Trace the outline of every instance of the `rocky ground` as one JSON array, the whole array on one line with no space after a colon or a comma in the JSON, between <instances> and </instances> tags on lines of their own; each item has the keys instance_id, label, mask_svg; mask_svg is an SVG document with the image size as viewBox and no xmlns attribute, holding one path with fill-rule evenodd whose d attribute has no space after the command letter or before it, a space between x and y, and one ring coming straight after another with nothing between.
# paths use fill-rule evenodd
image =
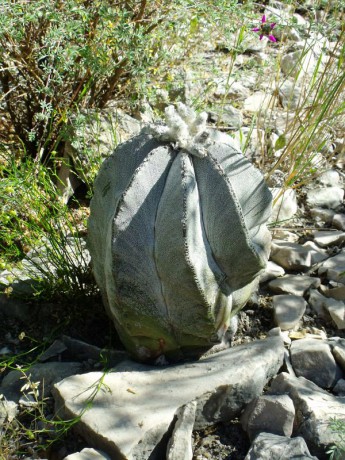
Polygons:
<instances>
[{"instance_id":1,"label":"rocky ground","mask_svg":"<svg viewBox=\"0 0 345 460\"><path fill-rule=\"evenodd\" d=\"M4 459L38 458L65 459L117 458L114 443L130 458L164 459L160 446L152 448L153 433L168 432L172 438L167 459L220 460L279 458L327 458L325 451L341 438L330 429L329 422L332 417L345 421L345 270L344 139L343 134L344 124L334 128L328 143L317 155L317 168L322 166L324 172L295 191L289 188L275 205L271 228L273 241L269 265L261 277L258 290L238 316L238 326L230 350L205 358L208 380L196 373L196 384L181 388L180 394L187 396L166 406L159 417L153 418L162 408L154 403L155 399L170 400L164 391L159 399L151 392L139 400L141 388L136 381L116 381L116 373L108 374L82 424L48 448L37 447L58 435L58 427L49 423L60 406L61 415L72 417L79 414L73 400L83 391L92 389L92 375L103 376L101 370L115 368L144 374L139 365L130 364L98 296L80 300L67 306L53 302L36 304L14 296L28 285L30 261L20 270L0 273L3 292L0 297L0 356L4 363L23 364L22 370L12 370L10 365L0 375L0 422ZM227 70L232 58L222 44L206 43L206 48L184 72L178 72L170 93L162 91L157 104L165 104L177 96L189 102L200 96L203 87L211 88L206 95L210 124L218 124L235 138L250 159L261 167L264 144L264 155L287 128L289 118L294 116L294 105L304 87L291 76L296 54L303 47L309 19L307 10L294 16L301 28L289 29L282 58L285 81L278 90L269 84L270 63L278 55L278 46L250 34L243 52L237 56L229 87ZM118 438L102 424L103 420L122 426L129 414L109 415L105 409L118 402L113 397L122 387L124 400L130 402L132 397L138 397L135 406L140 408L136 425L126 424L126 432L138 443L128 447L123 438ZM137 133L142 124L153 119L152 107L147 107L137 120L113 107L104 112L103 131L107 133L108 113L115 111L121 121L117 127L121 140ZM310 78L320 53L331 54L333 45L326 34L318 36L308 32L312 44L311 55L303 68L304 76ZM269 184L276 197L280 192L285 171L279 170L269 178ZM288 18L291 14L285 6L275 1L265 14ZM200 367L187 364L180 365L186 382ZM267 115L259 129L250 130L251 121L260 112ZM222 381L225 371L214 356L222 356L233 370ZM160 384L172 379L168 369L156 371ZM113 148L105 135L102 143L105 156ZM76 143L71 142L65 155L77 155ZM84 450L84 454L71 454L90 447L99 448L103 453ZM235 350L240 350L248 361L241 362ZM64 194L67 200L74 190L66 187ZM71 171L64 170L61 177L66 179ZM205 408L209 409L209 418L205 421ZM24 367L27 362L35 362L31 368ZM35 383L41 382L38 395ZM84 248L86 264L89 256ZM262 66L263 72L258 72L257 66ZM247 382L254 382L249 390ZM45 404L41 411L43 394Z\"/></svg>"}]
</instances>

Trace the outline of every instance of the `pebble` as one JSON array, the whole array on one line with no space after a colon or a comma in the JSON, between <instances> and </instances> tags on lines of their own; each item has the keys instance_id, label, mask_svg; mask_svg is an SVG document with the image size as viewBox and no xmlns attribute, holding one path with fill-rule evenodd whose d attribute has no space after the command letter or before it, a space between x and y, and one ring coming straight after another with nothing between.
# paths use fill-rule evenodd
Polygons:
<instances>
[{"instance_id":1,"label":"pebble","mask_svg":"<svg viewBox=\"0 0 345 460\"><path fill-rule=\"evenodd\" d=\"M301 88L296 85L294 81L287 80L282 83L279 89L279 94L282 105L285 108L292 110L297 108L300 101L301 93Z\"/></svg>"},{"instance_id":2,"label":"pebble","mask_svg":"<svg viewBox=\"0 0 345 460\"><path fill-rule=\"evenodd\" d=\"M317 182L325 186L331 187L334 186L342 186L342 181L339 172L333 169L332 169L325 171L317 177Z\"/></svg>"}]
</instances>

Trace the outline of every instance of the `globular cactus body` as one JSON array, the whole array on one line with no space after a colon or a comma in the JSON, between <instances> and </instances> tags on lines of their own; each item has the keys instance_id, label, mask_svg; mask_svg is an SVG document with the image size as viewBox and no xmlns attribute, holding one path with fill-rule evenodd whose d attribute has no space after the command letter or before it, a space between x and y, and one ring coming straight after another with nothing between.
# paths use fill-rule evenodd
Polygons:
<instances>
[{"instance_id":1,"label":"globular cactus body","mask_svg":"<svg viewBox=\"0 0 345 460\"><path fill-rule=\"evenodd\" d=\"M175 146L170 143L172 129L157 127L153 134L145 131L126 143L119 146L111 157L105 161L96 180L89 222L89 243L94 273L108 311L125 346L135 358L144 361L153 360L161 355L174 360L197 356L221 340L230 323L230 319L245 303L253 290L258 274L266 265L271 238L265 224L270 215L271 195L260 174L233 146L231 138L216 131L205 131L198 119L193 118L194 130L190 138L183 130L183 141L175 131Z\"/></svg>"}]
</instances>

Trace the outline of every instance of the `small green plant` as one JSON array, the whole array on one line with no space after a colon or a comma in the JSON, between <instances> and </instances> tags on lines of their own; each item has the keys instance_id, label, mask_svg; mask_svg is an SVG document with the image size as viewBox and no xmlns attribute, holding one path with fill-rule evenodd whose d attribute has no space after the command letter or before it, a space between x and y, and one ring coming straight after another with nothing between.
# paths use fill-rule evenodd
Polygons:
<instances>
[{"instance_id":1,"label":"small green plant","mask_svg":"<svg viewBox=\"0 0 345 460\"><path fill-rule=\"evenodd\" d=\"M90 294L94 289L86 252L84 248L86 242L79 236L85 229L85 221L88 214L83 215L82 210L71 210L60 202L55 185L52 180L52 172L38 163L28 159L24 163L11 159L0 169L0 195L1 199L0 218L0 246L2 253L0 262L2 270L7 269L8 277L13 281L20 270L24 267L28 283L33 283L34 289L32 293L34 297L64 297Z\"/></svg>"},{"instance_id":2,"label":"small green plant","mask_svg":"<svg viewBox=\"0 0 345 460\"><path fill-rule=\"evenodd\" d=\"M43 453L47 456L53 445L61 441L71 428L79 422L81 418L92 406L94 400L99 392L104 391L111 391L104 381L108 371L104 371L99 379L85 391L91 390L90 394L87 398L83 407L78 416L67 420L63 420L57 415L53 418L46 415L51 412L51 398L44 396L44 381L34 381L30 373L30 366L20 366L18 365L14 368L21 373L21 378L23 384L20 390L23 394L17 411L15 415L8 411L3 421L2 431L0 437L0 460L7 460L11 458L19 458L20 455L31 454L39 455ZM4 413L6 413L6 401L0 393L0 405L4 404Z\"/></svg>"},{"instance_id":3,"label":"small green plant","mask_svg":"<svg viewBox=\"0 0 345 460\"><path fill-rule=\"evenodd\" d=\"M345 420L341 420L336 418L332 418L329 424L330 430L338 436L338 440L335 444L331 446L327 452L329 455L329 460L343 460L345 457Z\"/></svg>"},{"instance_id":4,"label":"small green plant","mask_svg":"<svg viewBox=\"0 0 345 460\"><path fill-rule=\"evenodd\" d=\"M278 54L271 72L271 81L268 86L271 94L271 101L277 104L281 93L281 88L286 82L291 84L291 92L290 99L284 105L284 116L287 120L284 132L280 134L273 147L266 148L266 144L261 146L262 154L260 165L266 172L266 178L270 177L277 169L284 172L285 176L283 189L300 187L313 179L328 165L334 161L331 145L335 138L342 136L342 129L345 117L345 75L343 71L343 65L345 58L345 30L343 25L335 25L334 18L339 13L339 5L335 2L333 11L326 11L322 21L316 22L311 20L309 30L298 30L304 37L304 47L295 53L299 54L297 61L292 65L288 75L286 68L282 73L282 57L287 54L284 44L284 35L288 30L296 27L293 20L282 28L282 40L277 44ZM268 134L270 130L271 116L276 109L263 109L257 114L256 127ZM252 30L259 32L261 37L270 33L271 29L263 30L261 26ZM324 39L319 42L320 38L318 34L321 30ZM273 156L274 152L280 152L278 157ZM328 44L328 40L332 40L332 45ZM293 106L292 99L293 94L295 98ZM315 49L319 50L315 56Z\"/></svg>"}]
</instances>

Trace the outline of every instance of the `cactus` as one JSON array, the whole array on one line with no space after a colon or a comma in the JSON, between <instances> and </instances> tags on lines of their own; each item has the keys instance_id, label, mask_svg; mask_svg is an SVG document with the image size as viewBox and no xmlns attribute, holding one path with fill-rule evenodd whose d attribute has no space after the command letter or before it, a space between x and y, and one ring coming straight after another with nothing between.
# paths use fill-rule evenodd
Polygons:
<instances>
[{"instance_id":1,"label":"cactus","mask_svg":"<svg viewBox=\"0 0 345 460\"><path fill-rule=\"evenodd\" d=\"M254 168L234 146L231 137L217 131L206 129L206 114L198 115L180 103L177 111L172 107L166 108L166 124L143 130L139 135L119 146L103 164L95 183L88 228L89 234L88 240L95 278L100 288L105 305L125 346L134 358L143 361L153 361L162 355L171 360L196 357L221 341L229 326L231 317L245 304L257 284L257 276L266 265L270 244L270 235L266 225L271 209L271 195L259 171Z\"/></svg>"}]
</instances>

